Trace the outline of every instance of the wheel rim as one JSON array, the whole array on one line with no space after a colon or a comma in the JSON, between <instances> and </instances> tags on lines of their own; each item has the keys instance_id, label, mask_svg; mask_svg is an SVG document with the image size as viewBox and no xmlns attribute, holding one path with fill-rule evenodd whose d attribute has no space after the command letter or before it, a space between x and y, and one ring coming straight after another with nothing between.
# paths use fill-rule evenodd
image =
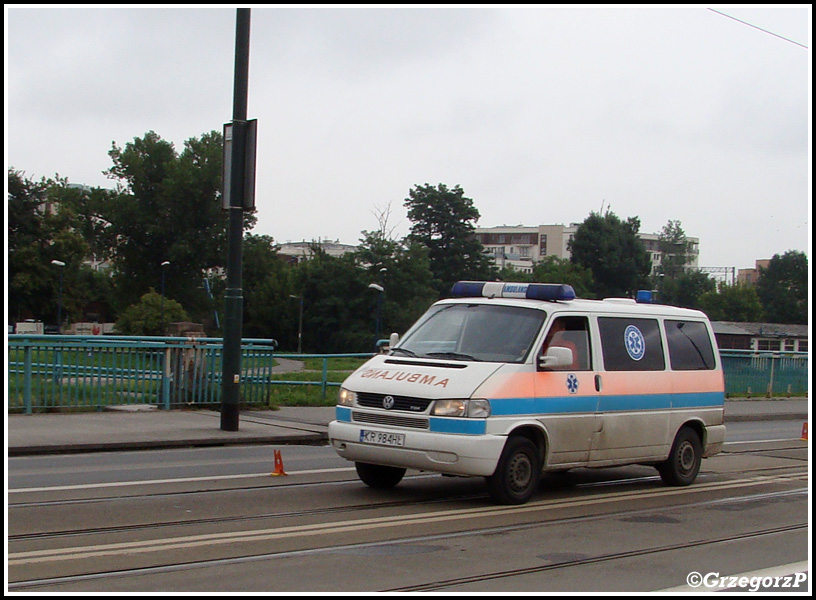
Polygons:
<instances>
[{"instance_id":1,"label":"wheel rim","mask_svg":"<svg viewBox=\"0 0 816 600\"><path fill-rule=\"evenodd\" d=\"M696 460L694 446L689 442L685 440L679 449L678 454L678 466L683 473L688 473L693 470Z\"/></svg>"},{"instance_id":2,"label":"wheel rim","mask_svg":"<svg viewBox=\"0 0 816 600\"><path fill-rule=\"evenodd\" d=\"M515 492L523 492L527 490L531 482L533 475L531 459L525 453L518 453L513 458L509 465L508 474L508 482L511 489Z\"/></svg>"}]
</instances>

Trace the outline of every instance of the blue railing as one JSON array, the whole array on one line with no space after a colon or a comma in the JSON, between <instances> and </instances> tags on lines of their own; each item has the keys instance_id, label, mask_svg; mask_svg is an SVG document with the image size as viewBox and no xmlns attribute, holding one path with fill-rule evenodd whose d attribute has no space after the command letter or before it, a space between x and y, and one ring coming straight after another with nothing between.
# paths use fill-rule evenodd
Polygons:
<instances>
[{"instance_id":1,"label":"blue railing","mask_svg":"<svg viewBox=\"0 0 816 600\"><path fill-rule=\"evenodd\" d=\"M219 338L196 338L48 335L21 335L8 335L8 412L29 412L36 410L63 408L101 408L106 406L134 404L156 404L162 408L218 404L221 400L221 353L224 342ZM329 379L329 361L338 358L367 358L371 353L308 355L277 353L271 340L245 338L242 342L241 375L241 402L251 405L269 405L274 386L318 386L324 401L329 387L341 385ZM808 354L737 351L721 351L727 396L795 396L808 394ZM295 375L282 375L280 362L294 360L318 359L322 365L321 370L298 379Z\"/></svg>"},{"instance_id":2,"label":"blue railing","mask_svg":"<svg viewBox=\"0 0 816 600\"><path fill-rule=\"evenodd\" d=\"M808 372L809 356L807 352L779 352L724 350L720 352L725 380L726 396L801 396L808 394Z\"/></svg>"},{"instance_id":3,"label":"blue railing","mask_svg":"<svg viewBox=\"0 0 816 600\"><path fill-rule=\"evenodd\" d=\"M221 400L221 356L223 341L218 338L42 335L8 335L8 411L29 413L35 410L54 408L100 408L106 406L147 403L169 408L176 406L218 404ZM340 384L329 379L329 361L338 358L369 358L372 353L307 355L276 353L273 340L243 339L242 344L241 373L241 402L248 404L268 404L272 385L318 386L324 400L329 387ZM320 359L323 369L302 379L282 379L280 361L292 360Z\"/></svg>"}]
</instances>

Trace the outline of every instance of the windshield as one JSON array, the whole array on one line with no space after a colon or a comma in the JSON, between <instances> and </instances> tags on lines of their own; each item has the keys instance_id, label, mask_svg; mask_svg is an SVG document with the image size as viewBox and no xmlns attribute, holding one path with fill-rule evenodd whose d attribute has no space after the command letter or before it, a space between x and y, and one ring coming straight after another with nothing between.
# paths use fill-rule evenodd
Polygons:
<instances>
[{"instance_id":1,"label":"windshield","mask_svg":"<svg viewBox=\"0 0 816 600\"><path fill-rule=\"evenodd\" d=\"M498 362L523 362L546 316L544 311L528 308L480 304L449 304L432 307L392 353L420 357Z\"/></svg>"}]
</instances>

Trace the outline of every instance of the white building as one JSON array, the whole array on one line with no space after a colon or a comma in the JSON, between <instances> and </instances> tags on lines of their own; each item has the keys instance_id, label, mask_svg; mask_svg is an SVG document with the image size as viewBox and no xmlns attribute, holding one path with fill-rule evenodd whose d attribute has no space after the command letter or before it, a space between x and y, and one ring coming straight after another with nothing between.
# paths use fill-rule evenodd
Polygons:
<instances>
[{"instance_id":1,"label":"white building","mask_svg":"<svg viewBox=\"0 0 816 600\"><path fill-rule=\"evenodd\" d=\"M566 226L561 224L530 226L511 226L479 227L475 228L475 234L495 263L500 268L507 266L523 272L531 272L534 264L549 256L554 256L561 259L569 259L571 255L568 246L580 224L572 223ZM640 233L639 236L649 254L652 264L652 274L656 273L661 263L662 256L659 249L659 234L646 234ZM699 241L697 238L685 238L693 245L687 265L689 269L698 269Z\"/></svg>"}]
</instances>

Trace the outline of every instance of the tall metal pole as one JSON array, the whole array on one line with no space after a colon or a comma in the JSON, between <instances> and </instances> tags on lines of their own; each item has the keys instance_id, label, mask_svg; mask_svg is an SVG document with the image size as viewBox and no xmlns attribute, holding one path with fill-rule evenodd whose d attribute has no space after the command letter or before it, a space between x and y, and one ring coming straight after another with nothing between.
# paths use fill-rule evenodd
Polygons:
<instances>
[{"instance_id":1,"label":"tall metal pole","mask_svg":"<svg viewBox=\"0 0 816 600\"><path fill-rule=\"evenodd\" d=\"M227 288L225 294L225 310L222 364L221 430L237 431L239 426L240 376L243 296L242 298L242 250L244 203L245 144L247 111L249 51L250 8L238 8L237 12L232 137L232 147L227 266Z\"/></svg>"}]
</instances>

